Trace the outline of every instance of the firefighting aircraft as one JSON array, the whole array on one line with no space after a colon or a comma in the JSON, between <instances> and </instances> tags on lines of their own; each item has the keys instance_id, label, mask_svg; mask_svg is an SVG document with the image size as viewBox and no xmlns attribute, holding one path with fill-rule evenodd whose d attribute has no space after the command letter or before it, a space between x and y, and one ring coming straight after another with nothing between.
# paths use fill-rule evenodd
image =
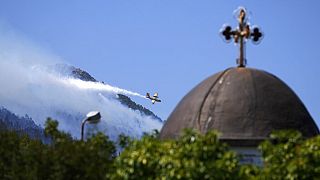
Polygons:
<instances>
[{"instance_id":1,"label":"firefighting aircraft","mask_svg":"<svg viewBox=\"0 0 320 180\"><path fill-rule=\"evenodd\" d=\"M149 93L147 93L146 96L146 98L150 99L153 105L154 104L156 103L154 102L161 102L161 101L158 97L158 93L156 93L152 96L151 97Z\"/></svg>"}]
</instances>

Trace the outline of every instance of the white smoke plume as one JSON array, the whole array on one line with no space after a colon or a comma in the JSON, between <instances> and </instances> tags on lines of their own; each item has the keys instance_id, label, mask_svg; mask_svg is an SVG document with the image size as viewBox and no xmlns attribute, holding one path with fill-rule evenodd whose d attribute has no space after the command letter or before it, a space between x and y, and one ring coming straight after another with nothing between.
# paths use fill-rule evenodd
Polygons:
<instances>
[{"instance_id":1,"label":"white smoke plume","mask_svg":"<svg viewBox=\"0 0 320 180\"><path fill-rule=\"evenodd\" d=\"M70 78L66 80L66 82L67 84L75 86L81 89L96 91L108 92L112 92L118 94L122 94L130 96L137 96L143 98L145 98L146 97L138 93L129 91L127 90L116 87L106 84L98 82L84 81L78 79L74 79Z\"/></svg>"},{"instance_id":2,"label":"white smoke plume","mask_svg":"<svg viewBox=\"0 0 320 180\"><path fill-rule=\"evenodd\" d=\"M62 62L61 58L38 47L29 41L1 27L0 28L0 105L21 116L27 114L34 120L36 124L43 126L47 116L59 120L61 129L71 133L74 137L79 137L81 120L87 112L94 110L100 111L102 116L102 122L97 125L99 129L107 133L112 139L116 138L118 134L123 133L135 137L139 137L145 132L149 132L154 129L160 129L163 123L149 116L142 115L140 112L134 111L122 105L116 98L118 93L132 96L145 97L137 93L97 82L89 82L67 77L63 77L47 70L48 65L50 65Z\"/></svg>"}]
</instances>

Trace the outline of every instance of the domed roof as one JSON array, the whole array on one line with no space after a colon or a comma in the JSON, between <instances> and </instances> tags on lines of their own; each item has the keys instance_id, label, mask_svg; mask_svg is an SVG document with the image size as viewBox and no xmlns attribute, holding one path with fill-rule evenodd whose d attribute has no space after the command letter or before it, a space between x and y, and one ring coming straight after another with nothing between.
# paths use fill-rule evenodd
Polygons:
<instances>
[{"instance_id":1,"label":"domed roof","mask_svg":"<svg viewBox=\"0 0 320 180\"><path fill-rule=\"evenodd\" d=\"M180 135L181 131L186 128L193 128L199 130L202 134L210 130L218 130L221 134L220 139L231 142L231 144L236 145L242 144L243 145L255 145L262 140L267 138L272 131L283 129L294 129L300 131L306 137L311 137L319 134L319 130L306 108L296 94L283 82L275 76L267 72L250 68L236 67L238 68L231 68L213 75L202 82L193 89L183 98L169 117L160 133L160 138L175 138Z\"/></svg>"}]
</instances>

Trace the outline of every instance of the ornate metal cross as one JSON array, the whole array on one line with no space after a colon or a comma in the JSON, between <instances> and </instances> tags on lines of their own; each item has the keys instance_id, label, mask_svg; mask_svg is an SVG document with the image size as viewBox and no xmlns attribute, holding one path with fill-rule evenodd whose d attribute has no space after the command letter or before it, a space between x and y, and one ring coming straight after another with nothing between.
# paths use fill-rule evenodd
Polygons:
<instances>
[{"instance_id":1,"label":"ornate metal cross","mask_svg":"<svg viewBox=\"0 0 320 180\"><path fill-rule=\"evenodd\" d=\"M258 27L250 27L247 23L246 15L246 11L244 8L240 8L238 14L238 19L239 23L238 27L234 30L232 30L231 26L226 26L222 29L221 33L224 37L227 42L229 42L233 37L235 44L239 44L240 50L239 59L237 59L238 68L239 67L245 67L246 63L246 60L244 56L244 48L246 40L252 38L253 43L258 43L261 39L263 35Z\"/></svg>"}]
</instances>

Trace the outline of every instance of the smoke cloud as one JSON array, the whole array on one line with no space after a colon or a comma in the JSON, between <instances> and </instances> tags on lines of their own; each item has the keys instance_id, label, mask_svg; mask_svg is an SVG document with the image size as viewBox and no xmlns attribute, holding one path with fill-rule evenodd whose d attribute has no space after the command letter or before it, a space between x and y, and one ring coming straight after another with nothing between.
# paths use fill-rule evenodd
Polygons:
<instances>
[{"instance_id":1,"label":"smoke cloud","mask_svg":"<svg viewBox=\"0 0 320 180\"><path fill-rule=\"evenodd\" d=\"M43 126L47 116L59 120L61 129L71 133L74 137L79 137L81 120L87 112L95 110L100 111L102 116L102 122L97 125L98 129L103 131L114 140L120 132L135 137L141 136L144 132L148 132L154 129L161 129L162 123L154 119L150 116L145 116L124 106L116 99L118 93L145 98L138 93L133 92L99 82L89 82L75 79L48 71L48 66L54 64L63 62L61 58L37 46L27 39L17 35L10 30L0 27L0 105L21 116L27 114L34 120L36 124Z\"/></svg>"},{"instance_id":2,"label":"smoke cloud","mask_svg":"<svg viewBox=\"0 0 320 180\"><path fill-rule=\"evenodd\" d=\"M129 91L127 90L116 87L111 86L107 84L87 81L81 81L83 80L69 78L69 79L66 80L66 83L70 85L75 86L78 88L86 90L99 91L106 92L110 92L118 94L122 94L130 96L135 96L140 97L145 99L145 96L142 95L138 93Z\"/></svg>"}]
</instances>

